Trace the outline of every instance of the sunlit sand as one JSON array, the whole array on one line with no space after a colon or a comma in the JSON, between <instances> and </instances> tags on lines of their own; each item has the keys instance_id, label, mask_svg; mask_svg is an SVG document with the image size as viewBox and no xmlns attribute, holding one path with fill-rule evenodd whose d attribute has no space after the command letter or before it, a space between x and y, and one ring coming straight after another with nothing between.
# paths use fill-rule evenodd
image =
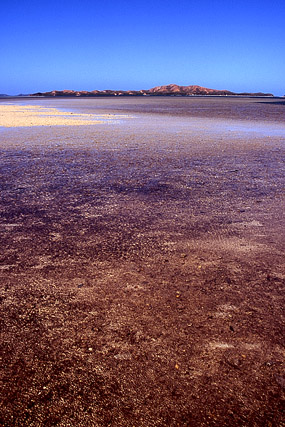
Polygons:
<instances>
[{"instance_id":1,"label":"sunlit sand","mask_svg":"<svg viewBox=\"0 0 285 427\"><path fill-rule=\"evenodd\" d=\"M125 115L103 114L89 114L61 111L55 108L47 108L35 105L36 106L27 105L23 106L17 105L11 105L0 105L0 126L5 127L21 127L44 126L69 126L92 125L108 122L113 122L122 118L129 117Z\"/></svg>"}]
</instances>

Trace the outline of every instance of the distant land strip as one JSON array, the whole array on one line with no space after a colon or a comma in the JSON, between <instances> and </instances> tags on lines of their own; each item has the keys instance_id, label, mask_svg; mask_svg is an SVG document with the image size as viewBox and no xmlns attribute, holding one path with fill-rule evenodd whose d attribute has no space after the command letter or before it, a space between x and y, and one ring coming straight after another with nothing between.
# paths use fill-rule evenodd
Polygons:
<instances>
[{"instance_id":1,"label":"distant land strip","mask_svg":"<svg viewBox=\"0 0 285 427\"><path fill-rule=\"evenodd\" d=\"M120 90L105 90L101 91L97 90L89 91L84 91L64 90L60 91L56 90L48 92L39 92L28 95L30 96L57 97L79 97L124 96L193 96L198 95L203 96L236 96L269 97L273 97L274 95L270 93L264 93L260 92L256 93L237 93L226 90L219 90L211 89L195 85L185 86L181 86L174 84L169 84L171 85L159 86L146 90L138 90L140 91L130 90L126 91Z\"/></svg>"}]
</instances>

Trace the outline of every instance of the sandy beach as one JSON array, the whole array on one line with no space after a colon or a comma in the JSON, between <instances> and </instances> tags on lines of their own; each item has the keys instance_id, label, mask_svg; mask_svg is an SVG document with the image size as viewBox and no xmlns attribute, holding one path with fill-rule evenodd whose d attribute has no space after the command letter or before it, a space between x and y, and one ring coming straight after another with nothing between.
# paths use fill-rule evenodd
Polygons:
<instances>
[{"instance_id":1,"label":"sandy beach","mask_svg":"<svg viewBox=\"0 0 285 427\"><path fill-rule=\"evenodd\" d=\"M1 264L1 380L0 425L7 427L75 426L154 427L176 426L280 427L284 425L284 328L285 234L284 230L285 144L284 104L272 101L219 99L168 99L148 100L18 100L0 102Z\"/></svg>"}]
</instances>

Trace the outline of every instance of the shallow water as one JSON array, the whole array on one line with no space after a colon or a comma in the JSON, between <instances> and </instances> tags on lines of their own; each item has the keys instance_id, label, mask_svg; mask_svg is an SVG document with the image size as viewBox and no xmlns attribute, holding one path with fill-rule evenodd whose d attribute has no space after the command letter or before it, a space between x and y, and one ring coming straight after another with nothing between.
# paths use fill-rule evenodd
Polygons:
<instances>
[{"instance_id":1,"label":"shallow water","mask_svg":"<svg viewBox=\"0 0 285 427\"><path fill-rule=\"evenodd\" d=\"M18 99L14 101L21 105L36 105L59 108L65 111L74 111L78 113L113 114L127 114L137 119L147 120L147 127L151 121L160 119L165 127L170 127L177 119L177 124L182 130L186 128L193 129L198 128L200 132L215 132L224 131L233 132L233 135L246 132L250 134L256 133L271 136L285 137L285 101L279 99L253 98L226 98L216 97L212 98L192 97L187 98L159 97L152 98L148 97L137 98L93 98L89 99L33 98ZM15 100L0 99L0 103L11 103Z\"/></svg>"},{"instance_id":2,"label":"shallow water","mask_svg":"<svg viewBox=\"0 0 285 427\"><path fill-rule=\"evenodd\" d=\"M71 98L67 99L59 98L33 98L17 99L17 102L27 103L40 103L44 105L48 104L64 108L76 108L87 111L99 110L106 111L126 111L142 113L150 113L179 116L235 119L248 120L273 121L284 123L285 119L284 114L285 100L276 98L262 98L206 97L136 97L132 98ZM8 102L3 99L0 102Z\"/></svg>"}]
</instances>

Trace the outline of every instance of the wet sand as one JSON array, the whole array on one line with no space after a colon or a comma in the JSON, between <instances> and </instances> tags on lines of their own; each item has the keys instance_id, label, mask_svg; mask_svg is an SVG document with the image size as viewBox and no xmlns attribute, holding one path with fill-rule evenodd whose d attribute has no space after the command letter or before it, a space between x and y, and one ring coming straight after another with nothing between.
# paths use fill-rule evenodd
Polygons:
<instances>
[{"instance_id":1,"label":"wet sand","mask_svg":"<svg viewBox=\"0 0 285 427\"><path fill-rule=\"evenodd\" d=\"M285 277L284 186L284 148L285 138L284 105L266 105L245 99L246 117L240 117L241 101L211 100L214 113L208 117L209 104L201 100L188 100L187 108L178 100L155 100L156 110L149 106L154 100L127 101L101 100L31 100L29 105L60 109L79 114L120 114L133 116L84 126L41 126L0 128L1 224L1 316L2 330L1 399L0 424L4 426L265 426L282 426L284 403L284 281Z\"/></svg>"}]
</instances>

